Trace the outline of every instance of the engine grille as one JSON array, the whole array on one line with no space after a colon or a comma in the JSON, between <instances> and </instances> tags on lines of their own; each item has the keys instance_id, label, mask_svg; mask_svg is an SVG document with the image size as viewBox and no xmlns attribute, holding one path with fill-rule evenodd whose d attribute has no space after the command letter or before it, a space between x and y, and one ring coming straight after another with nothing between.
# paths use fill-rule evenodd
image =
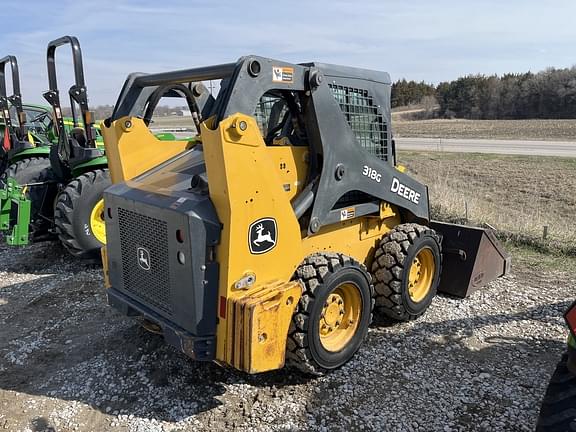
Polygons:
<instances>
[{"instance_id":1,"label":"engine grille","mask_svg":"<svg viewBox=\"0 0 576 432\"><path fill-rule=\"evenodd\" d=\"M169 314L172 313L172 300L170 279L167 228L166 222L124 209L118 208L121 248L123 283L125 290L139 297L149 304Z\"/></svg>"}]
</instances>

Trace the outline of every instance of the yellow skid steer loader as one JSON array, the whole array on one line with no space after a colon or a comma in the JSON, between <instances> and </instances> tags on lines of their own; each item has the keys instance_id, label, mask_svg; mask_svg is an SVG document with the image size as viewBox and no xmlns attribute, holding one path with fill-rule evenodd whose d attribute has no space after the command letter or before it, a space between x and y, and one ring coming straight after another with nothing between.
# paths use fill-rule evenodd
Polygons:
<instances>
[{"instance_id":1,"label":"yellow skid steer loader","mask_svg":"<svg viewBox=\"0 0 576 432\"><path fill-rule=\"evenodd\" d=\"M430 221L427 187L396 168L390 120L390 76L383 72L315 63L295 64L249 55L234 63L134 77L127 82L112 117L102 127L114 185L105 192L105 213L108 244L103 252L109 304L126 315L142 317L162 332L166 340L193 359L218 362L251 373L280 369L286 362L306 372L317 374L339 367L355 355L367 332L375 307L396 320L412 320L424 313L438 290L462 297L508 271L509 259L492 233L479 229ZM157 149L154 137L138 117L147 94L163 86L215 80L220 87L216 98L192 115L198 120L199 140L196 145L130 181L124 169L139 156L122 151L138 144Z\"/></svg>"}]
</instances>

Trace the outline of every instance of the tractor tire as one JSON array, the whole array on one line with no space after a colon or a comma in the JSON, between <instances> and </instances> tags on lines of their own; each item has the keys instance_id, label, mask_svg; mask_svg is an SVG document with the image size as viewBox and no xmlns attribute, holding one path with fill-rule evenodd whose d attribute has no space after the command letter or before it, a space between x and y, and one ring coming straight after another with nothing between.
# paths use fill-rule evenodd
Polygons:
<instances>
[{"instance_id":1,"label":"tractor tire","mask_svg":"<svg viewBox=\"0 0 576 432\"><path fill-rule=\"evenodd\" d=\"M286 355L287 365L310 375L321 375L328 371L339 367L351 359L362 343L372 321L372 313L374 305L374 292L370 276L364 266L347 256L337 253L316 253L307 257L295 272L294 280L299 280L304 287L304 291L294 313L289 330Z\"/></svg>"},{"instance_id":2,"label":"tractor tire","mask_svg":"<svg viewBox=\"0 0 576 432\"><path fill-rule=\"evenodd\" d=\"M55 222L56 230L60 240L65 247L73 256L81 258L97 258L100 253L100 249L105 243L105 234L101 234L104 226L103 217L103 206L102 202L104 190L111 185L110 175L108 169L99 169L87 172L72 180L60 194L55 207Z\"/></svg>"},{"instance_id":3,"label":"tractor tire","mask_svg":"<svg viewBox=\"0 0 576 432\"><path fill-rule=\"evenodd\" d=\"M30 188L27 194L31 202L30 214L31 228L31 233L35 236L46 234L51 227L50 221L53 216L53 200L56 194L57 188L55 184L56 177L54 172L52 171L50 162L47 157L32 157L22 159L8 166L6 170L2 175L0 179L0 187L6 184L7 178L13 178L20 185L37 183L52 182L42 186L35 186Z\"/></svg>"},{"instance_id":4,"label":"tractor tire","mask_svg":"<svg viewBox=\"0 0 576 432\"><path fill-rule=\"evenodd\" d=\"M567 369L567 357L565 354L553 374L542 403L536 428L536 432L555 432L576 431L576 376Z\"/></svg>"},{"instance_id":5,"label":"tractor tire","mask_svg":"<svg viewBox=\"0 0 576 432\"><path fill-rule=\"evenodd\" d=\"M382 238L378 247L375 252L371 268L375 282L376 302L377 308L390 318L400 321L407 321L415 319L424 313L431 303L436 293L441 273L442 260L440 239L436 232L428 227L411 223L398 225Z\"/></svg>"}]
</instances>

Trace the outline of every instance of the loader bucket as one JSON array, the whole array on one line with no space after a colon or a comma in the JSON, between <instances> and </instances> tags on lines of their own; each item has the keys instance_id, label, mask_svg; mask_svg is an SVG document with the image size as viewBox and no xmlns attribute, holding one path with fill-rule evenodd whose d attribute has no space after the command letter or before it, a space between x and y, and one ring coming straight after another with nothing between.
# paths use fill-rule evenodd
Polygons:
<instances>
[{"instance_id":1,"label":"loader bucket","mask_svg":"<svg viewBox=\"0 0 576 432\"><path fill-rule=\"evenodd\" d=\"M506 252L491 230L434 221L429 225L442 236L443 266L438 291L444 293L458 297L464 298L483 286L499 277L503 276L509 272L511 259L510 255Z\"/></svg>"}]
</instances>

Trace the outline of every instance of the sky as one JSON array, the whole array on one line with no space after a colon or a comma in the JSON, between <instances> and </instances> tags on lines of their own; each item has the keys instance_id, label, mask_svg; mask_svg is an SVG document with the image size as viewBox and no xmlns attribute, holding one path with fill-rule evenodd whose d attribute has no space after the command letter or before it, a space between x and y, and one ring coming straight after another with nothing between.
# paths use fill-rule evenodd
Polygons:
<instances>
[{"instance_id":1,"label":"sky","mask_svg":"<svg viewBox=\"0 0 576 432\"><path fill-rule=\"evenodd\" d=\"M64 35L77 35L82 48L89 100L92 105L113 104L127 75L132 72L158 72L234 61L242 55L254 54L292 62L316 61L388 71L394 80L403 78L436 83L469 74L486 74L537 71L552 67L570 67L576 64L574 49L576 45L576 0L537 1L531 0L365 0L346 1L338 0L270 0L266 1L202 0L58 0L0 0L0 56L15 55L19 61L22 91L25 102L38 103L43 101L41 93L48 88L45 57L47 42ZM61 90L71 85L72 69L69 49L61 49L56 53Z\"/></svg>"}]
</instances>

